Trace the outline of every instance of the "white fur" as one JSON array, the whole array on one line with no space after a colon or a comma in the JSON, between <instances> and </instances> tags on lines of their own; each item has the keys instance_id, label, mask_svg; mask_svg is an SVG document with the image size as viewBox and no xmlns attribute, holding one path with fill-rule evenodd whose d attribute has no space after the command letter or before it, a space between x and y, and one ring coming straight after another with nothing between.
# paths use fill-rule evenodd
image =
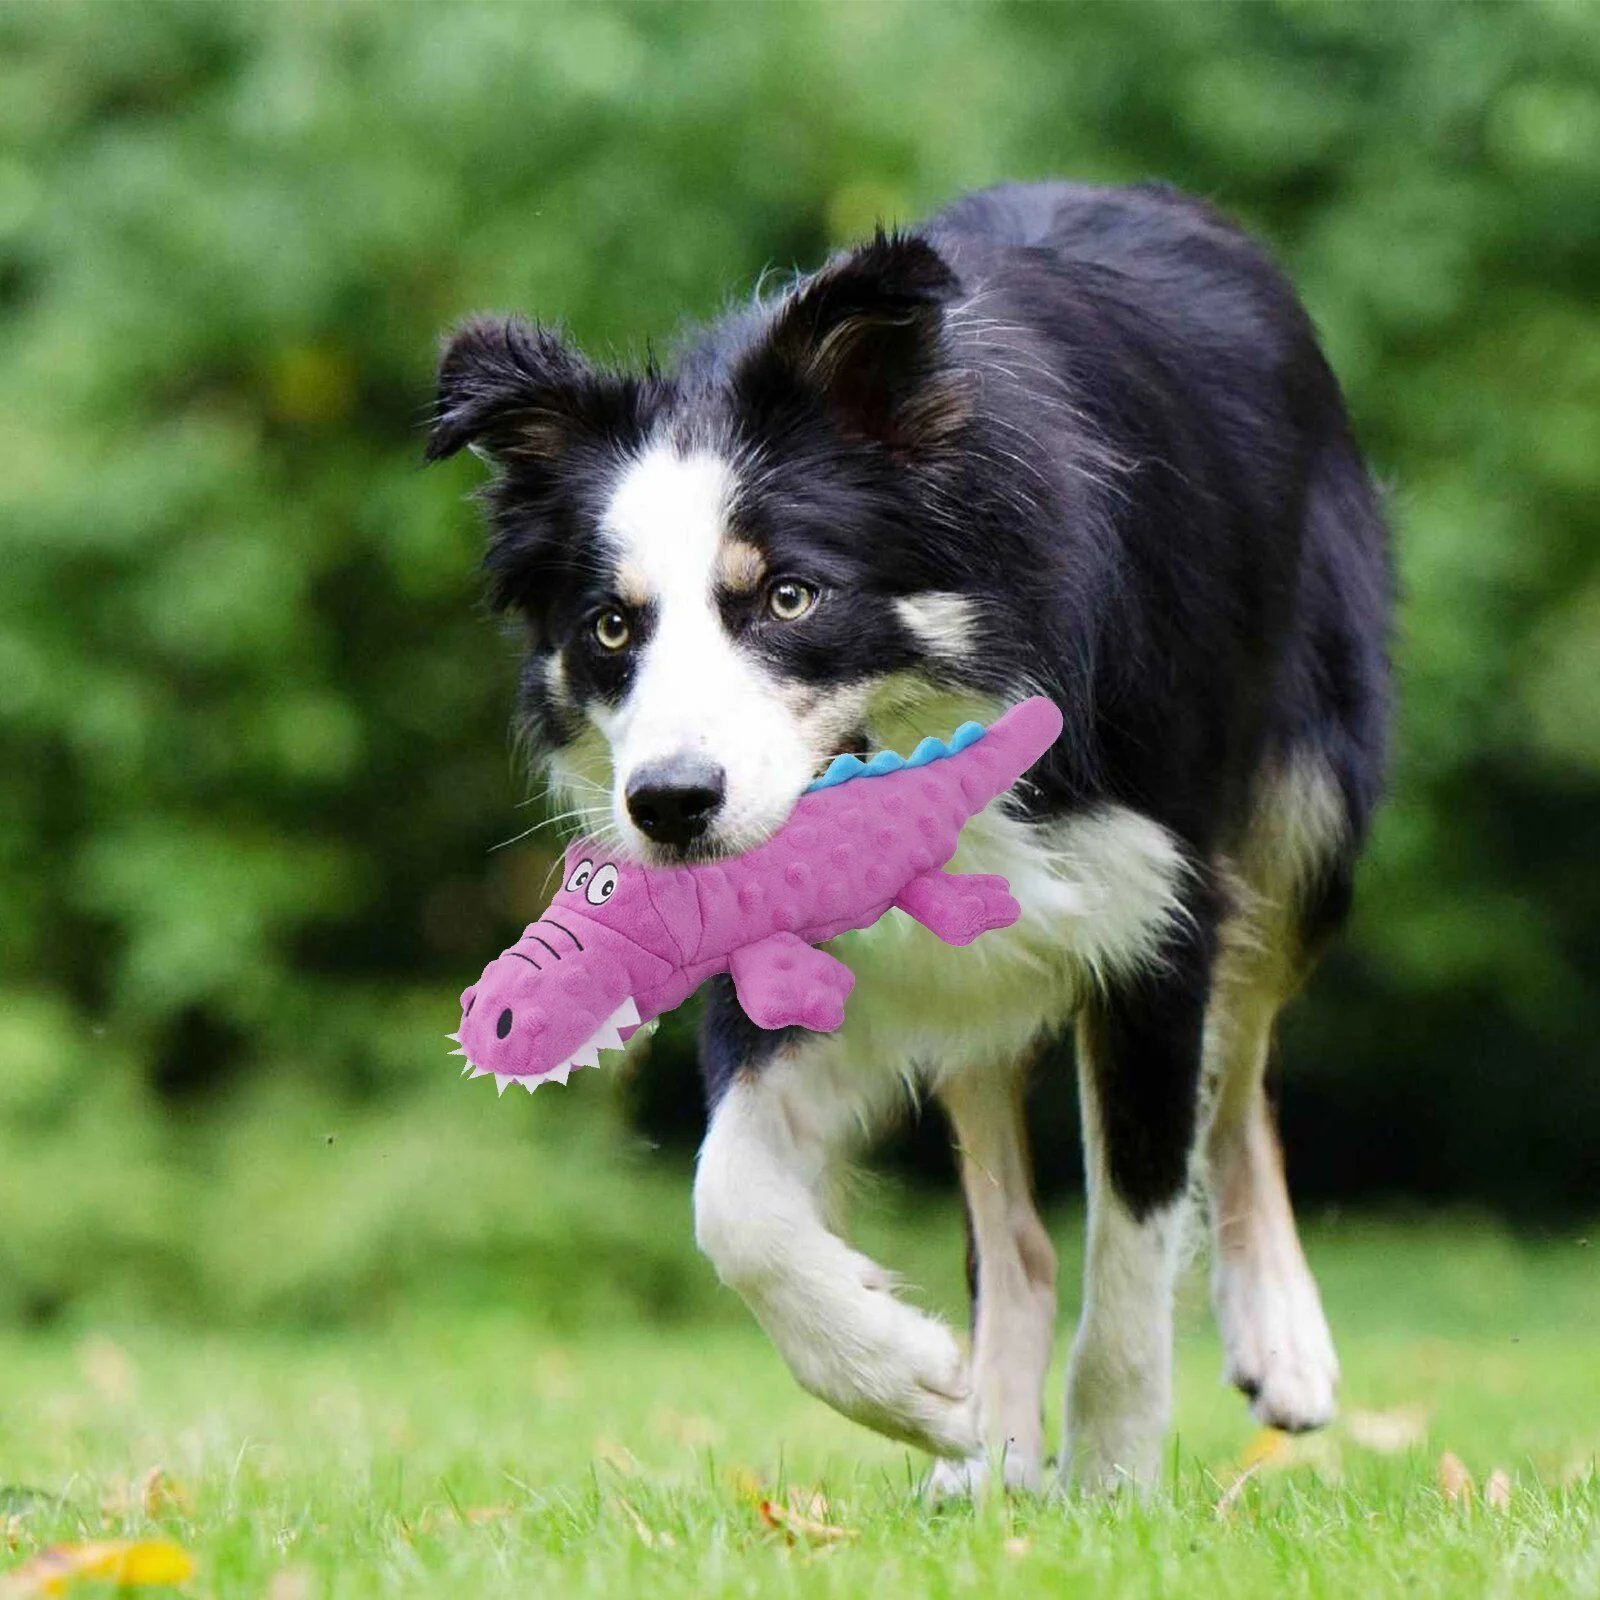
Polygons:
<instances>
[{"instance_id":1,"label":"white fur","mask_svg":"<svg viewBox=\"0 0 1600 1600\"><path fill-rule=\"evenodd\" d=\"M1075 1488L1095 1494L1125 1486L1144 1491L1159 1480L1163 1440L1171 1420L1173 1300L1183 1226L1181 1207L1167 1208L1144 1220L1134 1219L1105 1182L1090 1205L1082 1309L1069 1369L1063 1478Z\"/></svg>"},{"instance_id":2,"label":"white fur","mask_svg":"<svg viewBox=\"0 0 1600 1600\"><path fill-rule=\"evenodd\" d=\"M1283 1172L1281 1156L1262 1085L1278 1001L1269 990L1235 981L1217 986L1206 1022L1206 1061L1215 1079L1214 1103L1206 1140L1204 1167L1213 1240L1212 1294L1225 1354L1225 1377L1252 1396L1252 1410L1263 1424L1295 1431L1321 1426L1333 1418L1339 1367L1316 1285L1300 1245Z\"/></svg>"},{"instance_id":3,"label":"white fur","mask_svg":"<svg viewBox=\"0 0 1600 1600\"><path fill-rule=\"evenodd\" d=\"M976 637L976 602L970 597L955 593L931 591L898 599L894 603L900 621L916 638L929 655L945 661L959 661L972 655Z\"/></svg>"},{"instance_id":4,"label":"white fur","mask_svg":"<svg viewBox=\"0 0 1600 1600\"><path fill-rule=\"evenodd\" d=\"M854 1420L939 1455L967 1457L978 1448L977 1410L965 1359L947 1327L895 1297L890 1274L846 1243L825 1221L826 1188L854 1115L866 1110L827 1059L827 1040L807 1046L804 1061L775 1061L731 1085L717 1107L700 1153L694 1192L697 1241L724 1279L749 1305L803 1387Z\"/></svg>"},{"instance_id":5,"label":"white fur","mask_svg":"<svg viewBox=\"0 0 1600 1600\"><path fill-rule=\"evenodd\" d=\"M1020 1124L1004 1115L1009 1070L1042 1032L1068 1022L1097 982L1152 962L1180 907L1186 863L1177 842L1149 818L1110 804L1042 827L1020 822L996 807L968 824L951 870L1003 873L1023 908L1018 924L954 951L898 911L837 943L858 979L844 1030L831 1037L807 1036L725 1092L702 1147L695 1187L696 1237L723 1277L749 1304L803 1385L851 1418L946 1457L933 1489L968 1490L996 1465L1010 1483L1037 1485L1043 1468L1039 1400L1053 1324L1053 1260L1028 1194ZM727 635L715 601L735 473L720 456L659 445L642 454L618 481L602 525L620 566L645 587L657 618L624 705L594 716L605 743L556 773L573 789L608 782L617 831L641 855L652 852L627 817L621 794L638 765L693 749L725 768L728 796L712 842L733 851L774 832L842 731L865 718L889 748L997 709L951 703L911 679L808 695L773 679ZM1110 1189L1089 1078L1083 1080L1090 1200L1083 1315L1070 1369L1066 1473L1091 1489L1155 1479L1171 1403L1171 1299L1183 1225L1180 1205L1136 1220ZM829 1217L830 1184L840 1164L905 1095L929 1087L947 1097L964 1146L963 1169L980 1250L979 1320L972 1374L948 1328L895 1297L890 1274L846 1244ZM1263 1370L1261 1414L1296 1422L1321 1416L1332 1358L1308 1273L1296 1274L1267 1183L1248 1251L1222 1251L1217 1304L1234 1367ZM1230 952L1281 945L1284 907L1336 815L1315 778L1294 771L1263 799L1261 827L1240 855L1246 907ZM930 593L897 602L901 619L930 652L950 658L971 647L974 617L965 597ZM1208 1030L1208 1062L1222 1078L1231 1072L1217 1030ZM1246 1170L1229 1155L1214 1170Z\"/></svg>"},{"instance_id":6,"label":"white fur","mask_svg":"<svg viewBox=\"0 0 1600 1600\"><path fill-rule=\"evenodd\" d=\"M1298 981L1291 911L1295 892L1341 843L1346 821L1335 781L1323 767L1301 760L1263 781L1253 824L1236 862L1240 910L1225 926L1205 1028L1205 1071L1211 1105L1203 1167L1213 1238L1212 1295L1225 1353L1225 1377L1251 1394L1254 1414L1265 1425L1294 1430L1323 1426L1334 1414L1339 1367L1316 1285L1298 1238L1279 1148L1263 1086L1276 1015Z\"/></svg>"},{"instance_id":7,"label":"white fur","mask_svg":"<svg viewBox=\"0 0 1600 1600\"><path fill-rule=\"evenodd\" d=\"M1046 826L1033 826L992 807L968 824L950 871L1004 874L1023 911L1018 924L988 934L970 948L952 949L900 911L892 911L870 929L846 935L833 946L858 976L845 1033L862 1057L915 1062L934 1076L969 1065L1014 1061L1043 1030L1066 1023L1100 973L1126 972L1152 959L1176 909L1184 867L1179 847L1161 827L1123 808L1108 807Z\"/></svg>"},{"instance_id":8,"label":"white fur","mask_svg":"<svg viewBox=\"0 0 1600 1600\"><path fill-rule=\"evenodd\" d=\"M623 793L632 772L647 763L692 751L707 756L725 770L726 800L714 826L715 843L730 852L749 848L776 830L814 773L819 755L802 720L788 708L783 690L730 638L716 606L716 577L736 480L731 464L708 450L684 454L665 442L652 445L621 474L600 525L621 567L640 576L655 611L655 629L642 651L631 690L620 708L595 708L595 719L610 744L614 817L621 836L637 854L650 859L653 847L628 816Z\"/></svg>"},{"instance_id":9,"label":"white fur","mask_svg":"<svg viewBox=\"0 0 1600 1600\"><path fill-rule=\"evenodd\" d=\"M1258 789L1256 806L1240 863L1260 891L1280 905L1340 848L1348 829L1348 817L1337 781L1323 762L1302 756L1263 777Z\"/></svg>"},{"instance_id":10,"label":"white fur","mask_svg":"<svg viewBox=\"0 0 1600 1600\"><path fill-rule=\"evenodd\" d=\"M1066 1023L1100 975L1129 970L1153 958L1179 904L1185 862L1175 841L1160 826L1121 807L1108 807L1039 828L992 808L968 823L951 870L1004 873L1023 910L1018 924L955 951L899 911L835 944L859 979L840 1033L797 1040L785 1057L733 1085L715 1112L696 1182L697 1234L721 1274L745 1298L803 1385L848 1415L948 1458L929 1484L934 1493L969 1491L995 1463L1009 1483L1035 1485L1042 1474L1041 1386L1053 1328L1053 1262L1028 1192L1021 1126L1004 1112L1016 1064L1041 1032ZM838 1164L904 1101L928 1087L946 1096L973 1160L963 1162L980 1243L979 1329L972 1381L947 1330L893 1298L889 1274L848 1247L824 1219L828 1183ZM874 736L888 747L907 748L929 730L950 731L970 714L991 721L995 708L954 702L910 681L879 684L870 710Z\"/></svg>"},{"instance_id":11,"label":"white fur","mask_svg":"<svg viewBox=\"0 0 1600 1600\"><path fill-rule=\"evenodd\" d=\"M1253 1179L1259 1197L1250 1208L1217 1228L1213 1275L1213 1302L1224 1347L1226 1380L1252 1394L1251 1410L1262 1425L1294 1432L1322 1427L1335 1416L1339 1366L1317 1286L1306 1262L1287 1203L1278 1205L1282 1184L1275 1150L1262 1153L1263 1169Z\"/></svg>"},{"instance_id":12,"label":"white fur","mask_svg":"<svg viewBox=\"0 0 1600 1600\"><path fill-rule=\"evenodd\" d=\"M1017 1061L1041 1029L1069 1018L1096 973L1149 959L1173 913L1183 865L1174 841L1149 821L1114 808L1038 830L992 809L970 824L952 869L1006 872L1024 911L1018 924L955 952L899 912L837 942L858 977L844 1028L836 1036L809 1036L726 1091L702 1150L696 1186L697 1237L723 1277L745 1298L804 1386L850 1416L955 1460L932 1484L936 1492L968 1487L983 1473L987 1450L1013 1483L1037 1483L1044 1451L1037 1413L1053 1318L1053 1279L1039 1268L1049 1250L1028 1196L1018 1125L1007 1126L1001 1101ZM966 1173L983 1250L976 1400L948 1330L893 1298L888 1274L845 1244L824 1220L829 1179L840 1162L911 1092L933 1085L959 1106L976 1161Z\"/></svg>"},{"instance_id":13,"label":"white fur","mask_svg":"<svg viewBox=\"0 0 1600 1600\"><path fill-rule=\"evenodd\" d=\"M1173 1296L1183 1234L1183 1201L1138 1219L1122 1203L1110 1181L1087 1032L1079 1028L1078 1051L1088 1209L1082 1309L1069 1367L1063 1478L1075 1488L1097 1494L1126 1486L1143 1491L1159 1479L1163 1439L1170 1420L1172 1391Z\"/></svg>"}]
</instances>

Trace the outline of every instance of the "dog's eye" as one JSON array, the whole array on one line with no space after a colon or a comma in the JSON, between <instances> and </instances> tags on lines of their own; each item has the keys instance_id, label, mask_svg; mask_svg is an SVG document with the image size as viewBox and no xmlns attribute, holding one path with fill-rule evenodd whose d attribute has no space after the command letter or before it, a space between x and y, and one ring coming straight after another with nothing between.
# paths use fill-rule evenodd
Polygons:
<instances>
[{"instance_id":1,"label":"dog's eye","mask_svg":"<svg viewBox=\"0 0 1600 1600\"><path fill-rule=\"evenodd\" d=\"M784 580L773 585L768 595L768 610L774 619L784 622L796 621L810 610L816 602L818 592L808 585L794 580Z\"/></svg>"},{"instance_id":2,"label":"dog's eye","mask_svg":"<svg viewBox=\"0 0 1600 1600\"><path fill-rule=\"evenodd\" d=\"M610 652L620 651L630 642L631 628L627 616L620 609L610 608L599 613L594 620L594 634L601 647Z\"/></svg>"}]
</instances>

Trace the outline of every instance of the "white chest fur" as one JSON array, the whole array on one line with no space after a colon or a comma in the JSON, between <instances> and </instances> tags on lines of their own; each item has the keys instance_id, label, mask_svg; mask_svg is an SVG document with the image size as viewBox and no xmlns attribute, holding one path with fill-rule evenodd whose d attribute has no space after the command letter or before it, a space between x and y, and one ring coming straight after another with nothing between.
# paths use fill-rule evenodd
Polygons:
<instances>
[{"instance_id":1,"label":"white chest fur","mask_svg":"<svg viewBox=\"0 0 1600 1600\"><path fill-rule=\"evenodd\" d=\"M850 1056L902 1070L909 1065L924 1079L1017 1055L1043 1030L1058 1027L1073 1014L1096 974L1125 970L1152 959L1175 909L1184 868L1182 853L1165 829L1124 807L1103 807L1051 824L1020 823L994 807L969 823L950 871L1002 874L1023 908L1014 927L986 934L970 947L950 948L897 910L870 929L844 936L831 945L858 976L842 1041Z\"/></svg>"}]
</instances>

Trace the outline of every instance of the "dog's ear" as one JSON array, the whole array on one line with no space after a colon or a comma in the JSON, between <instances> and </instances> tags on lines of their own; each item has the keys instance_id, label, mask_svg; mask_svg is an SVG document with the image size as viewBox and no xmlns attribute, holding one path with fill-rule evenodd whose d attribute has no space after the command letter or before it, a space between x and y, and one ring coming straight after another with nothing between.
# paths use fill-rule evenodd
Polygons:
<instances>
[{"instance_id":1,"label":"dog's ear","mask_svg":"<svg viewBox=\"0 0 1600 1600\"><path fill-rule=\"evenodd\" d=\"M955 274L930 243L917 236L878 232L872 240L818 271L781 306L763 342L744 359L735 380L742 397L759 415L791 411L797 398L822 404L847 434L877 441L898 454L913 455L933 447L959 427L966 414L963 383L944 358L943 310L960 288Z\"/></svg>"},{"instance_id":2,"label":"dog's ear","mask_svg":"<svg viewBox=\"0 0 1600 1600\"><path fill-rule=\"evenodd\" d=\"M553 464L581 431L605 428L605 413L621 396L617 379L597 373L557 332L520 319L483 317L464 323L447 341L440 361L436 409L424 452L428 462L449 458L465 447L503 466Z\"/></svg>"}]
</instances>

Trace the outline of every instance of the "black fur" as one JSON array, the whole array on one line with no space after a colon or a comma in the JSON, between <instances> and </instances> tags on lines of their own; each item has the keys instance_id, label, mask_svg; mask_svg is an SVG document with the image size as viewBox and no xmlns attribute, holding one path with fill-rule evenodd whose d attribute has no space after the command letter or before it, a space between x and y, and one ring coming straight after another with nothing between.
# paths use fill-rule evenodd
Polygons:
<instances>
[{"instance_id":1,"label":"black fur","mask_svg":"<svg viewBox=\"0 0 1600 1600\"><path fill-rule=\"evenodd\" d=\"M692 339L668 374L595 373L554 336L519 323L470 325L446 353L431 456L477 442L501 467L488 493L492 596L526 617L535 643L523 703L536 734L556 743L573 732L577 704L625 692L625 668L585 645L584 619L609 598L591 534L598 505L629 451L662 430L760 465L740 478L737 528L778 570L804 573L829 599L801 624L775 631L727 597L728 627L786 677L818 686L907 669L953 687L1005 697L1042 689L1065 709L1068 730L1019 803L1041 818L1112 800L1163 824L1202 868L1238 838L1265 766L1309 754L1336 775L1348 816L1348 839L1304 909L1307 946L1322 941L1344 913L1353 861L1380 788L1386 739L1389 582L1384 524L1336 383L1291 288L1261 250L1209 208L1156 185L1117 190L1043 183L1002 187L964 198L907 236L881 236L835 260L775 302L740 311ZM1110 993L1091 1018L1116 1185L1138 1207L1170 1195L1188 1151L1211 909L1200 897L1190 908L1196 941L1166 976ZM932 589L968 596L981 619L978 649L957 661L932 658L897 619L893 599ZM708 1006L705 1052L710 1095L775 1047L739 1017L722 985ZM551 694L543 662L560 651L568 694Z\"/></svg>"},{"instance_id":2,"label":"black fur","mask_svg":"<svg viewBox=\"0 0 1600 1600\"><path fill-rule=\"evenodd\" d=\"M1082 1021L1082 1038L1093 1080L1107 1166L1113 1186L1136 1218L1173 1202L1185 1189L1198 1115L1202 1040L1214 946L1215 917L1210 895L1197 889L1161 952L1162 959L1145 971L1109 982L1088 1003Z\"/></svg>"}]
</instances>

